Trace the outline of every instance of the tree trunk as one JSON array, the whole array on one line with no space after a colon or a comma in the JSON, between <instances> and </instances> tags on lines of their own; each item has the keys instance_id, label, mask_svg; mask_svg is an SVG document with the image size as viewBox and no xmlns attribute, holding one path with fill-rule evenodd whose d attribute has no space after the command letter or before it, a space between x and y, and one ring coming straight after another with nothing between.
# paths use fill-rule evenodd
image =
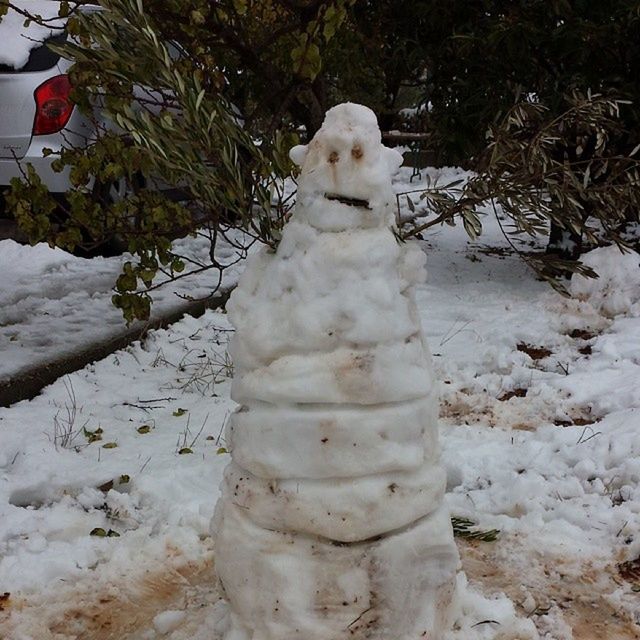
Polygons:
<instances>
[{"instance_id":1,"label":"tree trunk","mask_svg":"<svg viewBox=\"0 0 640 640\"><path fill-rule=\"evenodd\" d=\"M577 261L582 251L582 235L561 227L553 222L551 223L549 241L546 250L546 254L554 255L564 260Z\"/></svg>"}]
</instances>

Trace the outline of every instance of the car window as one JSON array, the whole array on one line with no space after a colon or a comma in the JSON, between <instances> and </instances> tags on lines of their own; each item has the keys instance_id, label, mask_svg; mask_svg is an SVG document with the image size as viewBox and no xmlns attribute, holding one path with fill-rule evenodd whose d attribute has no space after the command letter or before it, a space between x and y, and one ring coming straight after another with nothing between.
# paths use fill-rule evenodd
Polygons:
<instances>
[{"instance_id":1,"label":"car window","mask_svg":"<svg viewBox=\"0 0 640 640\"><path fill-rule=\"evenodd\" d=\"M62 33L54 36L46 40L42 45L35 48L30 51L28 62L18 70L8 65L0 64L0 73L7 74L15 74L44 71L52 68L57 64L60 59L59 54L55 53L46 45L50 44L63 44L66 40L66 34Z\"/></svg>"}]
</instances>

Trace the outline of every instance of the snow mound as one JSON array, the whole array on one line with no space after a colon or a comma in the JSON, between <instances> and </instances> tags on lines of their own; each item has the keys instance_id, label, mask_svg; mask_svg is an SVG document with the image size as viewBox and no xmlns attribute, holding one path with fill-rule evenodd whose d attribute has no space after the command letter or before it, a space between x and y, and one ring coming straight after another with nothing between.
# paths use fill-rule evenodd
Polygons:
<instances>
[{"instance_id":1,"label":"snow mound","mask_svg":"<svg viewBox=\"0 0 640 640\"><path fill-rule=\"evenodd\" d=\"M13 5L35 16L41 16L43 20L50 21L46 26L37 24L33 21L28 27L24 27L25 17L20 12L10 8L0 23L0 39L2 43L0 50L0 63L18 70L25 66L29 59L30 52L50 37L61 32L66 21L58 18L60 2L49 0L12 0Z\"/></svg>"},{"instance_id":2,"label":"snow mound","mask_svg":"<svg viewBox=\"0 0 640 640\"><path fill-rule=\"evenodd\" d=\"M72 255L58 248L54 249L43 243L32 246L23 245L11 240L1 240L0 245L0 269L6 282L12 282L16 279L23 277L26 271L32 275L39 275L58 265L75 260Z\"/></svg>"},{"instance_id":3,"label":"snow mound","mask_svg":"<svg viewBox=\"0 0 640 640\"><path fill-rule=\"evenodd\" d=\"M604 316L613 317L617 315L633 313L639 310L640 294L640 256L635 252L623 253L615 246L597 248L582 256L582 262L598 273L599 278L593 279L576 274L572 278L570 290L572 296L581 300L587 301Z\"/></svg>"},{"instance_id":4,"label":"snow mound","mask_svg":"<svg viewBox=\"0 0 640 640\"><path fill-rule=\"evenodd\" d=\"M533 622L529 619L525 619L518 616L511 600L505 596L500 594L487 598L469 586L465 574L461 571L457 576L457 602L458 608L454 629L446 634L444 640L539 640L539 635Z\"/></svg>"},{"instance_id":5,"label":"snow mound","mask_svg":"<svg viewBox=\"0 0 640 640\"><path fill-rule=\"evenodd\" d=\"M156 631L162 635L166 635L181 625L184 621L186 614L184 611L176 610L167 610L156 615L153 620L153 624Z\"/></svg>"}]
</instances>

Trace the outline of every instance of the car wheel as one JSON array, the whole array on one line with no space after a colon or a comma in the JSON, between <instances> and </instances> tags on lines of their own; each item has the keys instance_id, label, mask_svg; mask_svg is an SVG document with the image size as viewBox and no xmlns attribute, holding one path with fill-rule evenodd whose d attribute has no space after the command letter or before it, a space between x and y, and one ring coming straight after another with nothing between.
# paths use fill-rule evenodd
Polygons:
<instances>
[{"instance_id":1,"label":"car wheel","mask_svg":"<svg viewBox=\"0 0 640 640\"><path fill-rule=\"evenodd\" d=\"M131 194L136 192L144 188L146 184L144 177L140 174L136 174L130 184L123 179L106 183L97 183L94 187L94 197L101 203L105 205L113 204L122 200ZM109 257L122 254L127 250L128 244L127 238L119 234L114 234L106 238L90 252L94 255L100 255L105 257ZM130 220L131 230L136 228L137 224L137 220Z\"/></svg>"}]
</instances>

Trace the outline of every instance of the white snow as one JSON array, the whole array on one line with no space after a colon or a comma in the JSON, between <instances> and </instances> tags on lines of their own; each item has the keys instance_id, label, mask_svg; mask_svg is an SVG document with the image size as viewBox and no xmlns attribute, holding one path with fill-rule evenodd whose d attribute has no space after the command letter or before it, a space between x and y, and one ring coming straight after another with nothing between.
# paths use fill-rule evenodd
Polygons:
<instances>
[{"instance_id":1,"label":"white snow","mask_svg":"<svg viewBox=\"0 0 640 640\"><path fill-rule=\"evenodd\" d=\"M460 572L458 576L457 590L458 596L457 606L458 606L455 630L449 634L447 640L483 640L487 639L498 640L539 640L539 635L532 621L518 615L512 602L503 596L497 595L486 597L470 587L464 573ZM527 614L533 613L525 610Z\"/></svg>"},{"instance_id":2,"label":"white snow","mask_svg":"<svg viewBox=\"0 0 640 640\"><path fill-rule=\"evenodd\" d=\"M640 256L634 251L628 251L623 254L616 245L604 247L599 247L581 256L581 261L598 273L599 278L595 279L589 278L576 274L572 277L571 286L571 294L581 300L587 300L599 312L608 317L613 317L620 314L631 313L635 316L640 315Z\"/></svg>"},{"instance_id":3,"label":"white snow","mask_svg":"<svg viewBox=\"0 0 640 640\"><path fill-rule=\"evenodd\" d=\"M0 361L0 380L13 377L40 364L68 357L97 342L106 341L121 334L126 328L121 311L112 305L113 288L124 261L131 260L129 255L107 258L83 259L41 243L33 247L21 245L11 240L2 240L0 244L0 268L4 276L0 288L0 341L3 346ZM185 304L184 296L203 298L211 294L218 272L206 271L172 283L153 291L152 320ZM205 237L178 240L173 245L176 252L203 264L209 263L209 245ZM223 265L238 261L239 250L221 241L216 257ZM222 288L232 287L238 279L239 267L234 266L225 271ZM138 322L133 327L143 328L146 323ZM167 280L160 274L158 281Z\"/></svg>"},{"instance_id":4,"label":"white snow","mask_svg":"<svg viewBox=\"0 0 640 640\"><path fill-rule=\"evenodd\" d=\"M27 28L24 25L26 17L11 7L0 23L0 63L18 70L27 64L31 50L39 46L47 39L63 30L66 20L58 17L60 2L51 0L12 0L11 4L35 16L39 16L48 23L42 25L32 21Z\"/></svg>"},{"instance_id":5,"label":"white snow","mask_svg":"<svg viewBox=\"0 0 640 640\"><path fill-rule=\"evenodd\" d=\"M343 231L347 229L365 229L370 227L391 226L393 222L393 210L390 206L394 198L390 186L390 178L402 163L402 157L399 151L381 146L381 135L375 115L368 108L352 103L346 103L343 109L331 108L327 113L321 130L308 145L294 147L290 153L291 158L301 166L301 179L298 186L296 220L311 227L323 231ZM326 198L337 195L342 197L367 201L369 207L345 206L340 202Z\"/></svg>"},{"instance_id":6,"label":"white snow","mask_svg":"<svg viewBox=\"0 0 640 640\"><path fill-rule=\"evenodd\" d=\"M158 633L165 635L176 629L184 620L187 614L183 611L175 610L168 610L156 615L153 620L154 627Z\"/></svg>"},{"instance_id":7,"label":"white snow","mask_svg":"<svg viewBox=\"0 0 640 640\"><path fill-rule=\"evenodd\" d=\"M632 310L610 318L587 300L562 298L540 282L510 250L494 220L486 216L483 237L471 244L461 228L436 227L419 244L427 254L428 283L417 288L417 307L432 350L441 393L441 441L449 488L445 501L452 513L501 530L497 542L458 542L467 579L458 577L460 611L450 640L508 640L535 638L534 624L541 640L628 639L636 638L640 607L632 583L620 577L617 564L640 557L640 391L640 322ZM227 340L230 328L225 313L210 312L198 320L189 318L48 387L40 397L0 411L0 593L12 593L6 604L0 601L0 636L12 640L68 640L79 637L142 640L158 638L153 619L166 611L185 611L185 618L164 637L173 640L219 640L224 630L225 611L216 588L209 523L228 456L219 449L230 445L223 434L231 409ZM274 445L262 458L266 470L250 469L255 475L267 477L286 463ZM411 447L412 431L407 431L409 442L383 455L378 472L383 473ZM76 411L70 446L55 445L56 430L62 434L74 404ZM57 333L61 319L40 317L42 335ZM76 318L95 325L91 304L75 307ZM22 272L21 282L38 300L38 278ZM547 348L550 354L535 360L518 346ZM102 440L91 443L80 427L103 429ZM428 170L445 181L461 174L456 169ZM395 189L410 190L410 170L403 170ZM89 536L95 527L117 531L121 537ZM274 420L285 429L293 414L285 409ZM333 462L327 473L351 464L352 457ZM363 437L364 427L349 420L354 438ZM258 434L254 445L259 450L267 435ZM322 463L316 464L315 475L323 478ZM3 355L14 344L3 340ZM356 576L340 588L353 588ZM372 425L372 438L383 428ZM194 452L178 454L185 446Z\"/></svg>"}]
</instances>

